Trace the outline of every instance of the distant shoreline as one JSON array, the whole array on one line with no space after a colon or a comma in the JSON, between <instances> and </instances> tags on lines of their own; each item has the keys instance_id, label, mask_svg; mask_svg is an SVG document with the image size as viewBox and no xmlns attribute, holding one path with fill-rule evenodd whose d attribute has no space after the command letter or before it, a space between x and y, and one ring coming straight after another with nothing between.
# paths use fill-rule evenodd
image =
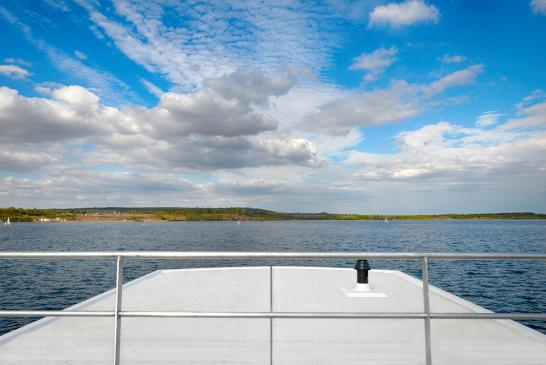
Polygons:
<instances>
[{"instance_id":1,"label":"distant shoreline","mask_svg":"<svg viewBox=\"0 0 546 365\"><path fill-rule=\"evenodd\" d=\"M138 220L134 219L120 220L113 220L109 219L101 220L64 220L53 220L44 222L38 221L12 221L12 223L27 223L31 224L50 223L136 223L160 223L203 222L221 222L232 223L236 222L253 223L278 222L373 222L380 222L384 219L279 219L261 220L257 219L237 220L216 220L208 219L178 220L163 220L159 219L147 220ZM390 219L388 223L408 221L414 222L421 221L493 221L497 220L512 221L520 221L531 220L533 221L546 220L546 218L424 218L414 219L409 218L405 219Z\"/></svg>"},{"instance_id":2,"label":"distant shoreline","mask_svg":"<svg viewBox=\"0 0 546 365\"><path fill-rule=\"evenodd\" d=\"M0 219L3 223L9 218L13 222L114 222L138 222L142 223L151 222L184 221L297 221L307 220L338 221L344 220L361 221L368 220L381 221L386 219L390 221L415 220L482 220L505 219L546 219L546 214L529 212L493 213L447 214L413 215L393 215L335 214L323 212L319 213L285 213L253 208L134 208L113 207L109 208L44 209L8 208L0 208Z\"/></svg>"}]
</instances>

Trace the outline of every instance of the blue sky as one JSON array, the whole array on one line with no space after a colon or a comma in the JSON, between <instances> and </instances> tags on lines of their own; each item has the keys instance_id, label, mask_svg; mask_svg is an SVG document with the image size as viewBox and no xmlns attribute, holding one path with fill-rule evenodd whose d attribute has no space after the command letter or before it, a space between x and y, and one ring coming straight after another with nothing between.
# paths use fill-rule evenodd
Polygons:
<instances>
[{"instance_id":1,"label":"blue sky","mask_svg":"<svg viewBox=\"0 0 546 365\"><path fill-rule=\"evenodd\" d=\"M277 2L273 5L249 1L208 2L150 1L43 0L14 2L0 1L0 189L0 206L49 207L110 206L251 206L286 211L323 211L391 214L421 213L520 211L546 211L546 1L381 1Z\"/></svg>"}]
</instances>

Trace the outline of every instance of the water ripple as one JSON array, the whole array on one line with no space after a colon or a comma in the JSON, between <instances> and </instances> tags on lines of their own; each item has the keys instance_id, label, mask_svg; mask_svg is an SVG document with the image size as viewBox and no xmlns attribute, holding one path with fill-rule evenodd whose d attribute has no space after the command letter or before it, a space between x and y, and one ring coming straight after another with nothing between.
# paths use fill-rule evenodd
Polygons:
<instances>
[{"instance_id":1,"label":"water ripple","mask_svg":"<svg viewBox=\"0 0 546 365\"><path fill-rule=\"evenodd\" d=\"M231 222L191 222L169 223L87 223L15 224L8 228L0 226L0 250L29 251L159 250L268 251L378 251L487 252L546 252L546 222L537 220L492 221L395 221L389 224L377 221L244 222L239 226ZM14 261L0 260L0 309L23 309L60 310L114 287L115 263L111 260L72 260L58 261L18 260ZM431 283L488 309L500 312L546 312L546 263L526 261L431 261L430 276ZM124 273L126 280L131 280L157 269L220 266L263 265L264 261L241 260L205 261L138 260L126 262ZM421 263L413 261L382 261L372 261L372 267L398 269L417 277L421 276ZM301 260L287 262L272 260L266 264L329 265L351 268L354 263L346 260L324 261ZM30 318L0 318L0 335L30 322ZM526 321L525 324L546 333L546 322Z\"/></svg>"}]
</instances>

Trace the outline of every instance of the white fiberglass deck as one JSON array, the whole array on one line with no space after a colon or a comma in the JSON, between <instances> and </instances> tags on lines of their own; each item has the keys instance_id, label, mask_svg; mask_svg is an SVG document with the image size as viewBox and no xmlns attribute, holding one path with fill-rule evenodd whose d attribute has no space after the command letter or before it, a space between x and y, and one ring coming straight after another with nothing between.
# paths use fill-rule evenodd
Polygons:
<instances>
[{"instance_id":1,"label":"white fiberglass deck","mask_svg":"<svg viewBox=\"0 0 546 365\"><path fill-rule=\"evenodd\" d=\"M278 318L273 320L273 364L425 364L424 321L419 319L295 319ZM240 319L122 318L121 363L128 364L269 364L270 319ZM123 292L123 311L257 312L270 312L270 267L253 267L248 268L193 269L157 271L125 285ZM366 296L354 295L355 271L351 269L287 267L273 267L273 312L423 312L421 281L398 271L374 270L370 271L370 285L373 292L386 295ZM546 364L546 336L509 320L432 319L432 364L492 364L537 365ZM63 318L44 319L0 337L0 364L111 364L113 349L113 318ZM482 308L436 288L430 287L431 312L486 312ZM114 294L108 291L68 310L111 311L114 306Z\"/></svg>"}]
</instances>

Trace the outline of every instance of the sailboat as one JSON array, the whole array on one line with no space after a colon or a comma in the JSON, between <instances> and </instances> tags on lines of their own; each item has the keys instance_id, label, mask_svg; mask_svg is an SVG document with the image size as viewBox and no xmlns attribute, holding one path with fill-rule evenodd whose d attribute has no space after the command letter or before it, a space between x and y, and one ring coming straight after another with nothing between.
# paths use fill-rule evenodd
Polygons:
<instances>
[{"instance_id":1,"label":"sailboat","mask_svg":"<svg viewBox=\"0 0 546 365\"><path fill-rule=\"evenodd\" d=\"M384 220L385 223L389 223L390 221L386 216Z\"/></svg>"},{"instance_id":2,"label":"sailboat","mask_svg":"<svg viewBox=\"0 0 546 365\"><path fill-rule=\"evenodd\" d=\"M11 225L10 219L9 216L4 224L5 225Z\"/></svg>"}]
</instances>

